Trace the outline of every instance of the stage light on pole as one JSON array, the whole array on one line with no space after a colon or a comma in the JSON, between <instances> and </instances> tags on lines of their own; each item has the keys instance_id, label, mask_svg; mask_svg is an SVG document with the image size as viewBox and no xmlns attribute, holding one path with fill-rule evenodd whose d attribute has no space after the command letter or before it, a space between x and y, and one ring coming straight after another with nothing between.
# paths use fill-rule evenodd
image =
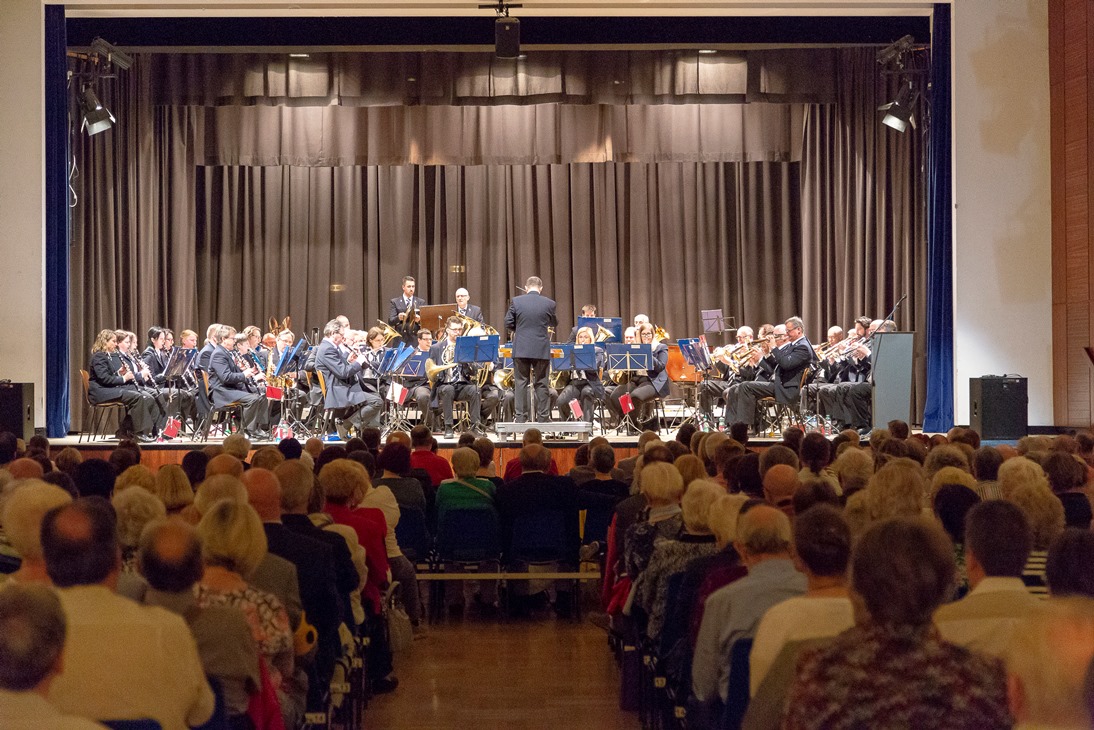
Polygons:
<instances>
[{"instance_id":1,"label":"stage light on pole","mask_svg":"<svg viewBox=\"0 0 1094 730\"><path fill-rule=\"evenodd\" d=\"M112 113L104 107L91 87L85 87L79 98L79 103L82 114L82 120L81 131L85 131L91 136L110 129L116 120Z\"/></svg>"},{"instance_id":2,"label":"stage light on pole","mask_svg":"<svg viewBox=\"0 0 1094 730\"><path fill-rule=\"evenodd\" d=\"M894 101L881 105L877 110L883 113L882 123L901 133L905 132L909 126L915 129L914 106L919 94L912 89L911 83L903 83Z\"/></svg>"}]
</instances>

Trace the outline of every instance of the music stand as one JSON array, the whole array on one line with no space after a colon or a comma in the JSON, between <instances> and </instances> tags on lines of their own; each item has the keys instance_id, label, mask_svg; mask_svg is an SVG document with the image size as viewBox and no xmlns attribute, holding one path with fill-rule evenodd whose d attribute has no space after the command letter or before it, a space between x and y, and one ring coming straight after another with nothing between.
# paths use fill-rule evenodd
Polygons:
<instances>
[{"instance_id":1,"label":"music stand","mask_svg":"<svg viewBox=\"0 0 1094 730\"><path fill-rule=\"evenodd\" d=\"M577 319L578 328L588 327L593 331L594 341L598 332L598 327L604 327L612 332L612 337L604 342L623 342L623 324L621 318L608 318L586 317L582 316Z\"/></svg>"},{"instance_id":2,"label":"music stand","mask_svg":"<svg viewBox=\"0 0 1094 730\"><path fill-rule=\"evenodd\" d=\"M652 344L607 343L604 347L607 359L607 369L612 371L643 372L650 370L653 362ZM624 429L629 433L636 433L640 430L629 412L625 413L618 427Z\"/></svg>"},{"instance_id":3,"label":"music stand","mask_svg":"<svg viewBox=\"0 0 1094 730\"><path fill-rule=\"evenodd\" d=\"M571 369L581 371L597 369L597 350L596 345L589 344L583 345L573 345L571 352Z\"/></svg>"},{"instance_id":4,"label":"music stand","mask_svg":"<svg viewBox=\"0 0 1094 730\"><path fill-rule=\"evenodd\" d=\"M278 364L273 373L274 377L280 377L291 368L292 364L297 361L298 354L307 341L301 337L292 348L287 349L282 352L282 356Z\"/></svg>"},{"instance_id":5,"label":"music stand","mask_svg":"<svg viewBox=\"0 0 1094 730\"><path fill-rule=\"evenodd\" d=\"M710 310L700 310L704 334L723 334L727 332L736 332L734 316L727 317L723 315L723 310L719 308Z\"/></svg>"},{"instance_id":6,"label":"music stand","mask_svg":"<svg viewBox=\"0 0 1094 730\"><path fill-rule=\"evenodd\" d=\"M443 329L448 318L457 314L457 306L454 302L450 304L424 305L419 309L420 323L420 327L430 329L436 335L437 331Z\"/></svg>"},{"instance_id":7,"label":"music stand","mask_svg":"<svg viewBox=\"0 0 1094 730\"><path fill-rule=\"evenodd\" d=\"M551 353L550 368L552 372L560 372L572 369L571 366L573 349L574 345L567 343L556 343L551 345Z\"/></svg>"},{"instance_id":8,"label":"music stand","mask_svg":"<svg viewBox=\"0 0 1094 730\"><path fill-rule=\"evenodd\" d=\"M425 374L425 362L428 358L428 352L419 351L414 348L408 348L414 353L402 361L402 365L397 367L397 374L404 377L417 378L422 378Z\"/></svg>"},{"instance_id":9,"label":"music stand","mask_svg":"<svg viewBox=\"0 0 1094 730\"><path fill-rule=\"evenodd\" d=\"M463 364L492 363L497 361L500 337L499 335L480 335L476 336L461 336L456 338L455 351L455 362Z\"/></svg>"}]
</instances>

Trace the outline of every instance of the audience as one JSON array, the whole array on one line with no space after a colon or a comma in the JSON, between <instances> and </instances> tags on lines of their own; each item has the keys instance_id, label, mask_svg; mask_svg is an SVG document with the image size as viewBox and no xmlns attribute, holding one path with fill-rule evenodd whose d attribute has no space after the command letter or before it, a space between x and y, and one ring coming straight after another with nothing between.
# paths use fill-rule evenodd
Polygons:
<instances>
[{"instance_id":1,"label":"audience","mask_svg":"<svg viewBox=\"0 0 1094 730\"><path fill-rule=\"evenodd\" d=\"M16 485L4 502L2 516L5 536L21 560L19 568L8 576L8 585L15 583L49 583L41 542L41 523L45 514L56 508L72 502L72 497L58 487L36 480L24 480Z\"/></svg>"},{"instance_id":2,"label":"audience","mask_svg":"<svg viewBox=\"0 0 1094 730\"><path fill-rule=\"evenodd\" d=\"M1092 517L1091 503L1084 490L1087 479L1087 466L1077 457L1062 451L1053 451L1041 463L1053 493L1057 496L1063 506L1066 526L1086 530L1090 530Z\"/></svg>"},{"instance_id":3,"label":"audience","mask_svg":"<svg viewBox=\"0 0 1094 730\"><path fill-rule=\"evenodd\" d=\"M194 491L187 475L182 467L172 464L167 464L160 467L155 476L155 483L153 492L163 503L168 515L177 515L194 501Z\"/></svg>"},{"instance_id":4,"label":"audience","mask_svg":"<svg viewBox=\"0 0 1094 730\"><path fill-rule=\"evenodd\" d=\"M1094 598L1094 533L1076 528L1066 528L1056 539L1050 547L1046 561L1045 574L1049 592L1053 596L1083 596Z\"/></svg>"}]
</instances>

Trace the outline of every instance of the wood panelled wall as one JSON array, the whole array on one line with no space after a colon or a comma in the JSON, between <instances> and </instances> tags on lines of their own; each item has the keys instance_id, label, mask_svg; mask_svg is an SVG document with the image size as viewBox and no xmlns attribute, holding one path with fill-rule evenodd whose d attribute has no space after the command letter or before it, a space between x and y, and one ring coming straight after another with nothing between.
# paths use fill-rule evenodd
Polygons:
<instances>
[{"instance_id":1,"label":"wood panelled wall","mask_svg":"<svg viewBox=\"0 0 1094 730\"><path fill-rule=\"evenodd\" d=\"M1094 67L1094 5L1087 0L1057 0L1049 3L1049 47L1051 115L1052 246L1053 394L1056 425L1089 427L1094 419L1094 370L1082 347L1094 344L1093 298L1094 274L1092 198L1094 194L1094 169L1091 164L1091 142L1094 137L1094 95L1091 84Z\"/></svg>"}]
</instances>

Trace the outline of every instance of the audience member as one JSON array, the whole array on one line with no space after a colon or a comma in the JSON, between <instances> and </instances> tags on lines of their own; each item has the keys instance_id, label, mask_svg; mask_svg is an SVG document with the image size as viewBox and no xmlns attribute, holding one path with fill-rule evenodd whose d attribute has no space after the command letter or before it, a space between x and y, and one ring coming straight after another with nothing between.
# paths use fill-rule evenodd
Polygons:
<instances>
[{"instance_id":1,"label":"audience member","mask_svg":"<svg viewBox=\"0 0 1094 730\"><path fill-rule=\"evenodd\" d=\"M870 519L875 521L897 517L913 517L921 514L923 505L927 494L927 483L924 478L923 469L911 459L896 459L884 465L871 477L865 492L866 505Z\"/></svg>"},{"instance_id":2,"label":"audience member","mask_svg":"<svg viewBox=\"0 0 1094 730\"><path fill-rule=\"evenodd\" d=\"M41 465L34 459L25 457L21 457L9 462L5 467L11 475L13 479L41 479L45 472Z\"/></svg>"},{"instance_id":3,"label":"audience member","mask_svg":"<svg viewBox=\"0 0 1094 730\"><path fill-rule=\"evenodd\" d=\"M178 520L163 520L149 524L141 535L138 556L138 570L149 586L144 598L144 604L160 607L182 617L187 623L194 638L204 672L219 682L228 716L234 727L244 724L251 695L259 691L261 684L257 644L243 612L233 607L221 606L198 607L195 587L202 577L204 570L201 544L193 527Z\"/></svg>"},{"instance_id":4,"label":"audience member","mask_svg":"<svg viewBox=\"0 0 1094 730\"><path fill-rule=\"evenodd\" d=\"M74 478L75 469L83 460L82 453L73 447L69 446L61 450L57 455L55 459L56 469Z\"/></svg>"},{"instance_id":5,"label":"audience member","mask_svg":"<svg viewBox=\"0 0 1094 730\"><path fill-rule=\"evenodd\" d=\"M887 427L893 439L907 440L910 436L910 429L908 423L902 420L895 419L888 422Z\"/></svg>"},{"instance_id":6,"label":"audience member","mask_svg":"<svg viewBox=\"0 0 1094 730\"><path fill-rule=\"evenodd\" d=\"M279 441L277 445L278 450L283 454L286 460L299 460L304 448L297 439L291 437Z\"/></svg>"},{"instance_id":7,"label":"audience member","mask_svg":"<svg viewBox=\"0 0 1094 730\"><path fill-rule=\"evenodd\" d=\"M166 518L165 505L152 493L143 489L134 489L130 488L116 492L111 502L116 515L118 540L121 551L121 574L136 575L136 555L139 544L140 536L146 525L153 521Z\"/></svg>"},{"instance_id":8,"label":"audience member","mask_svg":"<svg viewBox=\"0 0 1094 730\"><path fill-rule=\"evenodd\" d=\"M213 457L207 464L205 476L206 479L213 476L220 475L227 475L238 479L242 477L244 472L244 467L243 462L236 457L226 453Z\"/></svg>"},{"instance_id":9,"label":"audience member","mask_svg":"<svg viewBox=\"0 0 1094 730\"><path fill-rule=\"evenodd\" d=\"M410 459L411 467L422 469L429 474L434 492L444 480L453 478L452 468L448 461L434 453L432 449L433 438L430 429L425 426L417 426L412 429L411 434L412 449Z\"/></svg>"},{"instance_id":10,"label":"audience member","mask_svg":"<svg viewBox=\"0 0 1094 730\"><path fill-rule=\"evenodd\" d=\"M426 495L419 480L408 476L411 468L411 451L401 443L386 444L380 452L376 462L377 467L380 471L380 478L373 480L375 486L386 486L392 493L400 509L416 509L426 513L430 510Z\"/></svg>"},{"instance_id":11,"label":"audience member","mask_svg":"<svg viewBox=\"0 0 1094 730\"><path fill-rule=\"evenodd\" d=\"M510 459L506 464L503 473L503 482L509 482L521 476L523 467L519 455ZM542 433L537 428L529 428L524 433L522 439L522 448L533 444L543 446L542 439ZM559 475L559 471L556 461L550 454L549 450L546 451L550 457L549 465L544 471L547 475L555 476Z\"/></svg>"},{"instance_id":12,"label":"audience member","mask_svg":"<svg viewBox=\"0 0 1094 730\"><path fill-rule=\"evenodd\" d=\"M828 647L804 652L787 704L783 727L793 730L800 728L899 727L911 728L972 727L1010 728L1005 679L1002 663L941 640L931 624L932 613L951 591L954 573L952 548L942 530L920 518L898 518L878 521L856 542L852 562L852 584L864 610L855 627L839 635Z\"/></svg>"},{"instance_id":13,"label":"audience member","mask_svg":"<svg viewBox=\"0 0 1094 730\"><path fill-rule=\"evenodd\" d=\"M49 700L64 712L104 719L147 718L156 720L166 730L180 730L206 722L214 711L214 698L203 672L193 637L182 619L161 609L141 606L114 593L120 566L114 514L109 504L100 499L84 498L47 512L42 522L41 537L47 571L58 592L68 623L68 639L65 644L64 671L49 689Z\"/></svg>"},{"instance_id":14,"label":"audience member","mask_svg":"<svg viewBox=\"0 0 1094 730\"><path fill-rule=\"evenodd\" d=\"M1021 510L1014 505L1000 500L990 500L973 507L968 513L964 532L966 564L971 592L961 600L941 606L935 613L935 623L946 640L985 654L1002 657L1006 647L1013 638L1016 625L1041 603L1027 591L1021 578L1032 543L1032 535L1029 524Z\"/></svg>"},{"instance_id":15,"label":"audience member","mask_svg":"<svg viewBox=\"0 0 1094 730\"><path fill-rule=\"evenodd\" d=\"M1094 599L1071 597L1050 600L1019 626L1007 651L1008 685L1010 703L1017 726L1021 728L1066 728L1076 730L1090 728L1092 721L1088 703L1084 698L1084 678L1089 676L1094 650Z\"/></svg>"},{"instance_id":16,"label":"audience member","mask_svg":"<svg viewBox=\"0 0 1094 730\"><path fill-rule=\"evenodd\" d=\"M923 467L923 477L929 483L933 480L934 474L940 469L946 466L953 466L965 471L971 472L969 461L964 452L955 445L942 445L933 448L929 451Z\"/></svg>"},{"instance_id":17,"label":"audience member","mask_svg":"<svg viewBox=\"0 0 1094 730\"><path fill-rule=\"evenodd\" d=\"M541 516L546 512L556 512L561 514L565 544L563 563L576 565L579 540L578 516L576 487L568 477L549 474L552 461L550 453L541 443L530 443L522 448L518 457L520 461L520 475L506 482L498 488L495 497L500 519L503 552L506 556L511 554L514 530L520 520Z\"/></svg>"},{"instance_id":18,"label":"audience member","mask_svg":"<svg viewBox=\"0 0 1094 730\"><path fill-rule=\"evenodd\" d=\"M257 450L251 459L250 464L251 468L260 468L272 471L281 463L286 459L281 451L272 446L266 446Z\"/></svg>"},{"instance_id":19,"label":"audience member","mask_svg":"<svg viewBox=\"0 0 1094 730\"><path fill-rule=\"evenodd\" d=\"M982 501L972 488L961 483L940 483L940 475L945 481L945 473L949 470L965 475L969 483L975 484L970 476L952 467L946 467L937 473L935 479L936 488L932 498L932 506L935 514L954 545L956 570L956 591L953 598L960 598L968 592L970 585L965 563L965 532L966 516L973 507Z\"/></svg>"},{"instance_id":20,"label":"audience member","mask_svg":"<svg viewBox=\"0 0 1094 730\"><path fill-rule=\"evenodd\" d=\"M324 448L324 444L322 440L316 437L312 437L307 439L303 447L303 451L310 454L313 460L317 460Z\"/></svg>"},{"instance_id":21,"label":"audience member","mask_svg":"<svg viewBox=\"0 0 1094 730\"><path fill-rule=\"evenodd\" d=\"M79 497L79 493L72 478L69 474L56 470L43 474L42 481L60 487L70 494L74 498Z\"/></svg>"},{"instance_id":22,"label":"audience member","mask_svg":"<svg viewBox=\"0 0 1094 730\"><path fill-rule=\"evenodd\" d=\"M685 487L680 473L670 464L656 462L641 467L640 476L641 492L647 506L640 516L626 530L623 543L623 562L626 574L632 581L645 570L653 553L655 541L660 538L675 539L683 529L682 511L680 503Z\"/></svg>"},{"instance_id":23,"label":"audience member","mask_svg":"<svg viewBox=\"0 0 1094 730\"><path fill-rule=\"evenodd\" d=\"M108 458L109 462L114 469L115 474L121 474L127 469L140 463L140 456L138 451L133 448L120 445L111 452Z\"/></svg>"},{"instance_id":24,"label":"audience member","mask_svg":"<svg viewBox=\"0 0 1094 730\"><path fill-rule=\"evenodd\" d=\"M798 471L788 464L775 464L768 469L764 475L763 480L764 497L768 503L786 513L788 517L793 518L794 514L793 497L800 486Z\"/></svg>"},{"instance_id":25,"label":"audience member","mask_svg":"<svg viewBox=\"0 0 1094 730\"><path fill-rule=\"evenodd\" d=\"M246 462L252 447L251 441L242 433L237 432L225 437L222 443L224 449L224 453L234 457L242 463Z\"/></svg>"},{"instance_id":26,"label":"audience member","mask_svg":"<svg viewBox=\"0 0 1094 730\"><path fill-rule=\"evenodd\" d=\"M2 521L6 538L21 559L19 568L8 576L8 583L49 583L41 542L41 523L45 514L55 508L72 502L72 497L58 487L36 480L25 480L16 485L3 504Z\"/></svg>"},{"instance_id":27,"label":"audience member","mask_svg":"<svg viewBox=\"0 0 1094 730\"><path fill-rule=\"evenodd\" d=\"M483 437L479 437L474 441L473 448L478 452L480 459L480 465L475 475L489 480L497 486L501 485L503 481L496 473L496 465L494 461L495 448L493 443L489 438Z\"/></svg>"},{"instance_id":28,"label":"audience member","mask_svg":"<svg viewBox=\"0 0 1094 730\"><path fill-rule=\"evenodd\" d=\"M759 470L761 478L774 466L779 464L790 466L796 474L800 469L800 463L796 452L784 445L778 444L769 447L760 454L759 459Z\"/></svg>"},{"instance_id":29,"label":"audience member","mask_svg":"<svg viewBox=\"0 0 1094 730\"><path fill-rule=\"evenodd\" d=\"M1053 541L1048 553L1045 570L1047 585L1052 596L1083 596L1094 598L1094 533L1076 528L1067 528Z\"/></svg>"},{"instance_id":30,"label":"audience member","mask_svg":"<svg viewBox=\"0 0 1094 730\"><path fill-rule=\"evenodd\" d=\"M972 472L977 482L976 489L982 500L1001 498L1000 488L997 480L999 469L1003 462L1003 457L999 450L991 446L982 446L973 453Z\"/></svg>"},{"instance_id":31,"label":"audience member","mask_svg":"<svg viewBox=\"0 0 1094 730\"><path fill-rule=\"evenodd\" d=\"M618 461L616 466L622 473L620 480L628 483L632 482L638 459L644 453L647 446L654 442L659 442L659 437L657 433L652 431L646 430L639 435L637 446L637 455L633 457L629 457ZM700 440L708 434L700 432L699 436Z\"/></svg>"},{"instance_id":32,"label":"audience member","mask_svg":"<svg viewBox=\"0 0 1094 730\"><path fill-rule=\"evenodd\" d=\"M676 468L681 474L685 487L696 480L705 480L710 478L701 459L691 453L676 458L673 463Z\"/></svg>"},{"instance_id":33,"label":"audience member","mask_svg":"<svg viewBox=\"0 0 1094 730\"><path fill-rule=\"evenodd\" d=\"M15 435L7 431L2 431L0 434L0 467L5 467L18 456L18 440Z\"/></svg>"},{"instance_id":34,"label":"audience member","mask_svg":"<svg viewBox=\"0 0 1094 730\"><path fill-rule=\"evenodd\" d=\"M1052 491L1041 465L1025 457L1005 459L998 471L999 492L1001 498L1006 499L1014 489L1021 485L1041 487Z\"/></svg>"},{"instance_id":35,"label":"audience member","mask_svg":"<svg viewBox=\"0 0 1094 730\"><path fill-rule=\"evenodd\" d=\"M204 480L209 458L203 451L190 451L182 458L181 467L186 474L192 489L196 490L198 485Z\"/></svg>"},{"instance_id":36,"label":"audience member","mask_svg":"<svg viewBox=\"0 0 1094 730\"><path fill-rule=\"evenodd\" d=\"M447 534L446 519L452 510L480 510L485 513L484 519L497 521L498 517L495 505L496 483L478 475L481 465L481 452L471 448L456 448L452 455L452 465L456 475L453 479L442 482L436 495L437 528ZM446 603L451 608L458 605L457 596L462 597L464 606L469 606L474 601L487 615L496 612L498 597L496 581L459 581L459 585L449 588L446 584ZM479 571L496 571L499 567L496 560L479 562Z\"/></svg>"},{"instance_id":37,"label":"audience member","mask_svg":"<svg viewBox=\"0 0 1094 730\"><path fill-rule=\"evenodd\" d=\"M750 498L760 499L764 498L762 479L759 464L759 455L754 452L748 452L741 457L737 464L734 474L734 478L729 486L730 492L741 493Z\"/></svg>"},{"instance_id":38,"label":"audience member","mask_svg":"<svg viewBox=\"0 0 1094 730\"><path fill-rule=\"evenodd\" d=\"M816 478L811 478L802 482L792 497L791 508L794 515L799 516L812 507L819 504L827 504L837 508L841 507L840 500L834 488L828 480Z\"/></svg>"},{"instance_id":39,"label":"audience member","mask_svg":"<svg viewBox=\"0 0 1094 730\"><path fill-rule=\"evenodd\" d=\"M698 703L726 702L730 678L729 656L734 643L741 639L753 638L760 619L770 607L787 599L804 594L808 586L806 577L796 570L791 555L791 529L789 519L784 513L766 504L749 509L739 520L736 548L749 574L714 592L707 598L704 613L695 648L692 670L692 692Z\"/></svg>"},{"instance_id":40,"label":"audience member","mask_svg":"<svg viewBox=\"0 0 1094 730\"><path fill-rule=\"evenodd\" d=\"M76 468L74 476L76 487L81 497L99 496L109 500L112 495L116 473L108 461L96 458L92 458L84 461Z\"/></svg>"},{"instance_id":41,"label":"audience member","mask_svg":"<svg viewBox=\"0 0 1094 730\"><path fill-rule=\"evenodd\" d=\"M793 552L795 567L806 576L807 589L803 595L790 598L771 607L759 621L750 655L750 694L754 696L772 664L785 645L790 642L833 636L853 626L854 620L846 575L851 553L851 536L849 528L839 509L830 505L820 505L797 517L794 524Z\"/></svg>"},{"instance_id":42,"label":"audience member","mask_svg":"<svg viewBox=\"0 0 1094 730\"><path fill-rule=\"evenodd\" d=\"M1045 566L1048 548L1065 527L1065 517L1063 507L1059 500L1047 486L1047 481L1042 478L1038 482L1021 484L1004 489L1005 500L1016 505L1024 512L1032 531L1032 548L1022 577L1031 593L1042 597L1047 595L1047 586L1045 582ZM1001 482L1006 466L1008 461L1001 470Z\"/></svg>"},{"instance_id":43,"label":"audience member","mask_svg":"<svg viewBox=\"0 0 1094 730\"><path fill-rule=\"evenodd\" d=\"M188 477L182 467L172 464L167 464L160 467L155 476L154 494L163 502L168 515L174 515L180 513L184 508L193 503L194 497L194 492Z\"/></svg>"},{"instance_id":44,"label":"audience member","mask_svg":"<svg viewBox=\"0 0 1094 730\"><path fill-rule=\"evenodd\" d=\"M1061 502L1064 509L1066 526L1089 530L1091 525L1092 515L1091 504L1084 490L1087 479L1087 466L1077 457L1062 451L1054 451L1047 456L1041 464L1053 492Z\"/></svg>"},{"instance_id":45,"label":"audience member","mask_svg":"<svg viewBox=\"0 0 1094 730\"><path fill-rule=\"evenodd\" d=\"M61 604L54 592L41 585L17 585L0 590L0 726L8 730L39 730L45 728L52 730L103 730L104 726L86 719L62 715L47 699L51 685L63 668L62 656L66 635L66 620Z\"/></svg>"},{"instance_id":46,"label":"audience member","mask_svg":"<svg viewBox=\"0 0 1094 730\"><path fill-rule=\"evenodd\" d=\"M139 464L137 464L128 468L119 474L115 481L114 492L116 494L125 490L131 487L139 487L150 493L155 493L155 476L149 468Z\"/></svg>"}]
</instances>

